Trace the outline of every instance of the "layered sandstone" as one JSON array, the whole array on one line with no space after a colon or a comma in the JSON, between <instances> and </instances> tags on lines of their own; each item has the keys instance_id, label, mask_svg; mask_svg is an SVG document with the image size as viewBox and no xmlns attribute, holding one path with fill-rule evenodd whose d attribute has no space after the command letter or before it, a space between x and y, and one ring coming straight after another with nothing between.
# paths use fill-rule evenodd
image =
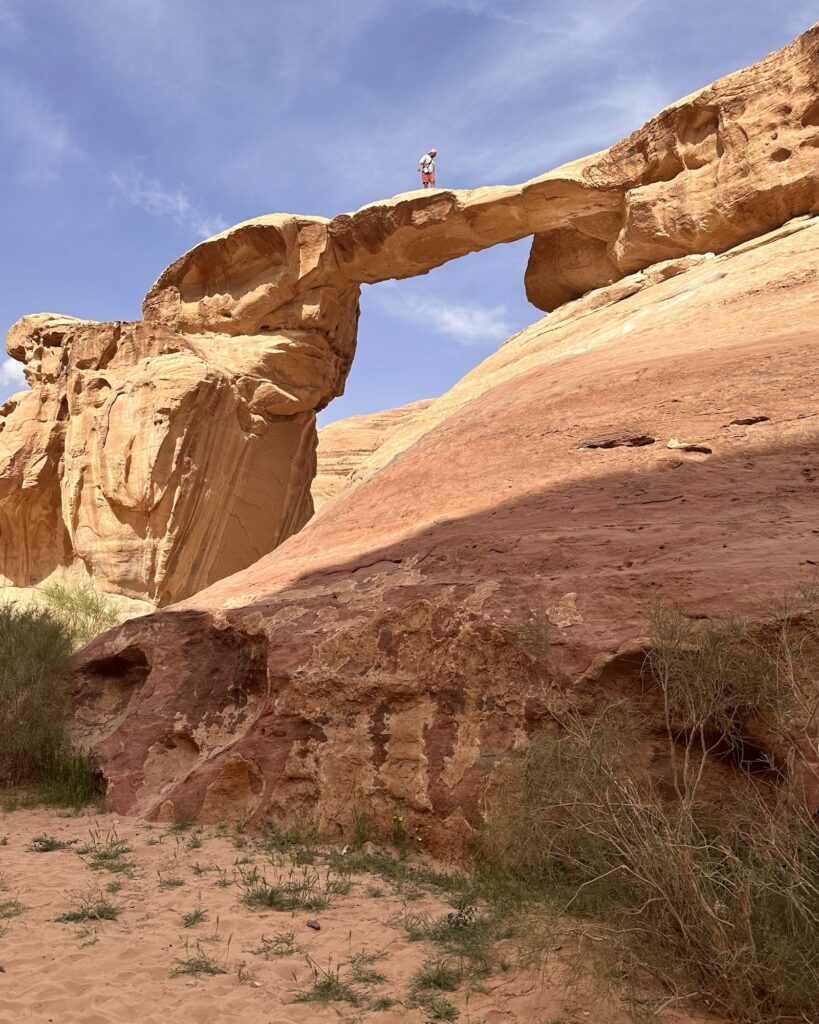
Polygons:
<instances>
[{"instance_id":1,"label":"layered sandstone","mask_svg":"<svg viewBox=\"0 0 819 1024\"><path fill-rule=\"evenodd\" d=\"M317 471L312 486L312 497L316 512L320 511L326 504L356 482L361 468L369 465L376 453L395 435L400 433L433 403L428 400L422 400L404 406L375 413L355 416L333 422L318 432Z\"/></svg>"},{"instance_id":2,"label":"layered sandstone","mask_svg":"<svg viewBox=\"0 0 819 1024\"><path fill-rule=\"evenodd\" d=\"M315 471L316 413L341 392L355 352L360 284L425 273L449 260L496 244L535 235L526 286L533 301L547 311L578 294L670 258L719 250L819 208L816 170L818 27L780 53L675 105L610 151L568 165L521 185L409 193L329 220L278 213L241 224L197 246L164 271L145 299L143 321L102 324L47 314L23 318L8 335L10 355L24 362L32 392L0 408L0 581L24 588L60 571L87 574L105 589L160 604L176 601L250 564L301 528L313 512L310 490Z\"/></svg>"},{"instance_id":3,"label":"layered sandstone","mask_svg":"<svg viewBox=\"0 0 819 1024\"><path fill-rule=\"evenodd\" d=\"M127 624L84 650L73 679L78 733L95 751L115 809L214 820L312 819L329 835L346 831L358 800L383 820L398 812L434 845L450 847L478 823L492 762L548 720L546 705L599 706L613 696L639 692L646 601L670 600L698 619L730 610L764 617L778 592L815 576L819 547L816 531L819 352L819 219L803 218L720 256L663 265L588 296L517 335L425 413L428 428L385 466L338 497L302 531L249 569L165 612ZM518 649L514 630L534 612L550 618L552 660L545 675Z\"/></svg>"}]
</instances>

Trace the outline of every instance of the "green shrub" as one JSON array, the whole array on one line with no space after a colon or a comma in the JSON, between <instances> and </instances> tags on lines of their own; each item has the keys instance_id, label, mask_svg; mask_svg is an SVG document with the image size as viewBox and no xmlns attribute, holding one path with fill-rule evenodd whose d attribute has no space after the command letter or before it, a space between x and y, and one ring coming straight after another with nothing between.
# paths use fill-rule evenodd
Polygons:
<instances>
[{"instance_id":1,"label":"green shrub","mask_svg":"<svg viewBox=\"0 0 819 1024\"><path fill-rule=\"evenodd\" d=\"M648 722L633 702L614 705L589 718L575 713L559 715L559 732L538 735L501 770L501 793L483 839L484 870L510 876L558 910L599 920L606 939L595 946L620 977L659 979L666 991L699 995L714 1011L745 1021L809 1020L819 1002L819 834L785 769L770 760L767 773L752 775L744 758L749 726L779 746L793 728L800 703L800 680L816 678L810 618L802 637L786 622L762 639L734 621L708 626L698 632L680 614L661 608L652 614L652 641L644 683L648 704L659 696L669 767L665 778L642 769ZM712 784L733 771L733 783Z\"/></svg>"}]
</instances>

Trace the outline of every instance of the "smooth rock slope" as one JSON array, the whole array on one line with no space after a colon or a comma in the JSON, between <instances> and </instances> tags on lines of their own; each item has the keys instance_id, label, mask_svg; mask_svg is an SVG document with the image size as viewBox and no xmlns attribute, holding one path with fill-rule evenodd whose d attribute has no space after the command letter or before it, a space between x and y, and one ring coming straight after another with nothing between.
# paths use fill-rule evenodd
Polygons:
<instances>
[{"instance_id":1,"label":"smooth rock slope","mask_svg":"<svg viewBox=\"0 0 819 1024\"><path fill-rule=\"evenodd\" d=\"M316 512L359 479L360 468L366 466L369 474L371 462L378 451L397 434L403 435L403 429L430 406L431 401L421 400L404 406L372 414L358 415L334 422L318 431L317 471L311 490Z\"/></svg>"}]
</instances>

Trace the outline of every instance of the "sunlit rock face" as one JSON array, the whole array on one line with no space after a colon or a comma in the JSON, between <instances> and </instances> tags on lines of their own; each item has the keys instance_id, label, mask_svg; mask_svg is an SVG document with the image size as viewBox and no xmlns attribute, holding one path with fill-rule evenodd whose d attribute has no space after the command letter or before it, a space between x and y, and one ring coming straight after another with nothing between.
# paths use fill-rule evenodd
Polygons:
<instances>
[{"instance_id":1,"label":"sunlit rock face","mask_svg":"<svg viewBox=\"0 0 819 1024\"><path fill-rule=\"evenodd\" d=\"M302 528L314 512L311 487L316 470L316 413L342 392L355 352L360 284L422 274L458 256L531 235L535 237L526 278L528 295L539 308L565 314L567 301L632 277L692 257L722 251L819 208L817 172L819 29L814 28L781 52L672 106L620 144L520 185L407 193L331 219L277 214L248 221L198 245L163 272L145 299L141 322L98 323L49 314L25 317L9 332L8 351L25 365L31 393L15 396L0 409L0 582L23 588L58 573L85 575L107 590L166 606L249 566ZM373 449L357 476L376 470L442 418L445 406L435 404ZM471 373L458 394L482 388Z\"/></svg>"},{"instance_id":2,"label":"sunlit rock face","mask_svg":"<svg viewBox=\"0 0 819 1024\"><path fill-rule=\"evenodd\" d=\"M557 226L535 237L526 276L527 295L535 305L547 310L659 261L694 253L720 252L783 224L788 218L816 211L819 200L817 173L819 139L819 33L816 26L785 49L670 106L626 139L584 163L581 179L596 188L615 192L620 199L616 208L592 216L578 217L570 227Z\"/></svg>"}]
</instances>

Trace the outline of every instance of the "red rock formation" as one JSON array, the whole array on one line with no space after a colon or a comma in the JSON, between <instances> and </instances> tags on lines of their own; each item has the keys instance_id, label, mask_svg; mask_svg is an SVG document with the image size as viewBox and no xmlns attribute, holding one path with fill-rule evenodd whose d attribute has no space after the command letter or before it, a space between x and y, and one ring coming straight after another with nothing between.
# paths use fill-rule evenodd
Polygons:
<instances>
[{"instance_id":1,"label":"red rock formation","mask_svg":"<svg viewBox=\"0 0 819 1024\"><path fill-rule=\"evenodd\" d=\"M819 220L803 219L715 258L656 268L586 297L520 333L423 414L429 427L400 456L329 505L311 524L261 561L173 609L127 624L84 649L74 677L78 732L98 757L115 809L210 819L312 818L329 834L348 828L356 799L386 817L396 808L439 846L456 844L479 819L490 764L543 721L544 683L510 637L532 609L549 609L554 662L545 685L551 701L592 702L637 685L640 660L628 656L645 632L644 602L657 598L678 602L691 615L708 616L729 608L751 615L766 613L772 595L815 574L819 422L816 411L819 280L816 264Z\"/></svg>"}]
</instances>

